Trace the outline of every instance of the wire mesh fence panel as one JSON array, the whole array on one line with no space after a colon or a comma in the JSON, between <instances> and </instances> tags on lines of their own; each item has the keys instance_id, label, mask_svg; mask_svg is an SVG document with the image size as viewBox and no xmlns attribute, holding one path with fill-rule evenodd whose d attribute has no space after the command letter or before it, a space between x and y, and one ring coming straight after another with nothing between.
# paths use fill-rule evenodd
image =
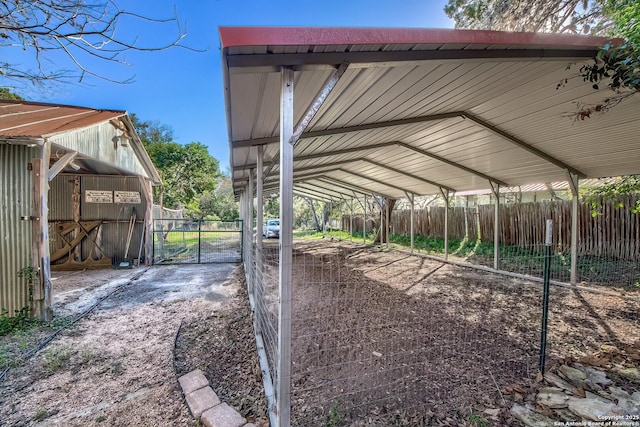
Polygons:
<instances>
[{"instance_id":1,"label":"wire mesh fence panel","mask_svg":"<svg viewBox=\"0 0 640 427\"><path fill-rule=\"evenodd\" d=\"M600 200L596 212L589 203L580 203L578 211L576 281L603 286L616 287L632 290L640 288L640 214L633 209L638 199L638 195L626 195L613 200ZM544 252L545 221L552 218L554 226L553 238L555 255L552 266L552 280L567 282L571 281L571 224L572 210L571 201L548 201L535 203L500 204L498 229L499 241L499 269L510 272L529 275L541 278ZM455 207L450 209L449 220L449 255L457 259L484 266L494 267L494 246L495 208L490 205L478 205L472 208ZM415 251L440 257L444 254L444 207L430 207L415 212ZM391 216L392 235L391 242L406 247L410 245L410 210L395 210ZM349 215L344 215L342 223L344 230L350 223ZM359 232L361 224L354 220L354 231Z\"/></svg>"},{"instance_id":2,"label":"wire mesh fence panel","mask_svg":"<svg viewBox=\"0 0 640 427\"><path fill-rule=\"evenodd\" d=\"M613 357L608 366L615 366L616 359L620 369L624 368L622 361L616 353L634 347L638 353L637 347L640 342L640 292L628 292L620 293L615 291L596 289L588 290L577 288L571 289L553 286L550 293L549 334L549 356L551 360L571 357L586 364L604 367L608 364L592 363L599 358L604 360ZM634 367L639 362L636 357Z\"/></svg>"},{"instance_id":3,"label":"wire mesh fence panel","mask_svg":"<svg viewBox=\"0 0 640 427\"><path fill-rule=\"evenodd\" d=\"M185 219L181 220L169 219L171 220L157 219L154 223L153 231L154 243L154 264L233 262L239 262L242 258L242 244L243 234L241 221L218 221Z\"/></svg>"},{"instance_id":4,"label":"wire mesh fence panel","mask_svg":"<svg viewBox=\"0 0 640 427\"><path fill-rule=\"evenodd\" d=\"M255 270L256 278L254 285L254 296L255 304L254 313L256 332L260 336L263 343L271 377L271 383L275 385L277 373L278 341L278 290L279 256L277 244L265 244L261 250L257 250L256 255L256 266Z\"/></svg>"},{"instance_id":5,"label":"wire mesh fence panel","mask_svg":"<svg viewBox=\"0 0 640 427\"><path fill-rule=\"evenodd\" d=\"M234 222L202 221L200 229L199 258L199 263L224 262L239 262L242 258L241 248L242 242L242 232Z\"/></svg>"},{"instance_id":6,"label":"wire mesh fence panel","mask_svg":"<svg viewBox=\"0 0 640 427\"><path fill-rule=\"evenodd\" d=\"M397 252L377 252L345 243L297 242L293 263L292 413L294 425L348 425L355 420L366 421L367 425L421 425L441 410L449 414L452 408L466 416L479 404L500 399L500 388L515 382L530 382L536 373L539 347L542 285L457 267Z\"/></svg>"}]
</instances>

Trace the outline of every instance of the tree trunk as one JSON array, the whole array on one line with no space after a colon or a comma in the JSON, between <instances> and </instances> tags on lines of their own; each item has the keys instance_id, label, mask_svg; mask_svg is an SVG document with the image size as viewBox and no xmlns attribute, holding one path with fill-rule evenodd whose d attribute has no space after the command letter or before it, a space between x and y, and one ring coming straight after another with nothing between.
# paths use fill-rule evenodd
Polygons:
<instances>
[{"instance_id":1,"label":"tree trunk","mask_svg":"<svg viewBox=\"0 0 640 427\"><path fill-rule=\"evenodd\" d=\"M374 240L374 243L382 243L383 232L384 234L384 242L388 241L390 229L390 224L387 224L386 217L386 210L387 204L389 207L389 216L391 219L391 214L396 203L398 199L380 198L378 205L378 215L374 215L373 218L374 230L376 227L378 231ZM381 211L382 215L379 215Z\"/></svg>"},{"instance_id":2,"label":"tree trunk","mask_svg":"<svg viewBox=\"0 0 640 427\"><path fill-rule=\"evenodd\" d=\"M315 230L320 233L322 230L319 219L312 200L308 198L304 198L304 199L310 206L313 217Z\"/></svg>"}]
</instances>

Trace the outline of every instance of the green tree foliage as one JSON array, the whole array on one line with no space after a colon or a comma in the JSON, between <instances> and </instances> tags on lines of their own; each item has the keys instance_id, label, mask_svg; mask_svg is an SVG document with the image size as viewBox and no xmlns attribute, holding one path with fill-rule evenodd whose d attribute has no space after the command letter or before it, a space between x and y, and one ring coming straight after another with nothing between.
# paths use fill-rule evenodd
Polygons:
<instances>
[{"instance_id":1,"label":"green tree foliage","mask_svg":"<svg viewBox=\"0 0 640 427\"><path fill-rule=\"evenodd\" d=\"M218 182L214 191L205 192L199 199L199 209L202 217L209 219L217 219L227 221L234 220L239 217L238 208L238 204L236 203L231 180L227 177L221 177Z\"/></svg>"},{"instance_id":2,"label":"green tree foliage","mask_svg":"<svg viewBox=\"0 0 640 427\"><path fill-rule=\"evenodd\" d=\"M582 199L590 208L592 216L598 216L601 212L603 201L612 201L617 208L623 208L624 204L620 200L620 196L640 193L640 175L629 175L615 178L614 182L609 182L601 186L584 188L581 192ZM640 213L640 198L635 200L635 204L629 207L632 213L636 214Z\"/></svg>"},{"instance_id":3,"label":"green tree foliage","mask_svg":"<svg viewBox=\"0 0 640 427\"><path fill-rule=\"evenodd\" d=\"M13 92L9 89L8 88L0 87L0 100L11 100L24 101L25 99L19 95Z\"/></svg>"},{"instance_id":4,"label":"green tree foliage","mask_svg":"<svg viewBox=\"0 0 640 427\"><path fill-rule=\"evenodd\" d=\"M602 2L593 0L449 0L443 11L455 21L456 28L477 29L507 31L593 34L602 33L612 26L612 21L603 11Z\"/></svg>"},{"instance_id":5,"label":"green tree foliage","mask_svg":"<svg viewBox=\"0 0 640 427\"><path fill-rule=\"evenodd\" d=\"M455 20L457 28L585 34L618 37L624 39L623 43L609 43L602 47L592 64L581 66L579 75L596 89L604 84L613 90L612 94L599 103L592 105L580 104L574 118L583 120L598 112L605 112L636 93L640 88L640 2L635 0L450 0L443 10L447 15ZM562 87L568 83L568 79L564 79L557 87Z\"/></svg>"},{"instance_id":6,"label":"green tree foliage","mask_svg":"<svg viewBox=\"0 0 640 427\"><path fill-rule=\"evenodd\" d=\"M172 209L184 208L186 216L199 217L205 213L200 209L200 197L209 193L215 193L222 176L218 161L208 153L207 147L197 141L183 145L176 143L173 139L173 132L168 126L153 122L142 122L133 113L132 118L135 128L160 175L163 181L162 186L156 189L155 200L162 200L162 206ZM210 216L213 212L207 211Z\"/></svg>"},{"instance_id":7,"label":"green tree foliage","mask_svg":"<svg viewBox=\"0 0 640 427\"><path fill-rule=\"evenodd\" d=\"M279 218L280 214L280 199L277 197L272 197L265 199L264 210L264 219L273 218Z\"/></svg>"},{"instance_id":8,"label":"green tree foliage","mask_svg":"<svg viewBox=\"0 0 640 427\"><path fill-rule=\"evenodd\" d=\"M613 95L594 105L585 105L580 107L577 118L584 120L595 112L605 112L640 91L640 3L636 0L604 0L604 12L616 23L607 34L624 39L621 44L608 43L601 48L593 63L582 67L580 73L585 81L591 83L594 89L598 89L600 85L605 84L613 91Z\"/></svg>"},{"instance_id":9,"label":"green tree foliage","mask_svg":"<svg viewBox=\"0 0 640 427\"><path fill-rule=\"evenodd\" d=\"M305 197L295 196L294 197L293 207L294 213L293 225L295 229L314 229L317 231L321 231L320 222L316 213L321 209L320 202L317 202Z\"/></svg>"}]
</instances>

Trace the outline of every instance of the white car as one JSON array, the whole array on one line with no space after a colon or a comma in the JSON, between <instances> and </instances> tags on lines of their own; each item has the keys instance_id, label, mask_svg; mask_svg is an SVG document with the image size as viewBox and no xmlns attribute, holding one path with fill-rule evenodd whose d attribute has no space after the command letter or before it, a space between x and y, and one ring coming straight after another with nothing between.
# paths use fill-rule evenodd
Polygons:
<instances>
[{"instance_id":1,"label":"white car","mask_svg":"<svg viewBox=\"0 0 640 427\"><path fill-rule=\"evenodd\" d=\"M280 227L280 223L279 219L271 219L267 220L263 226L263 231L262 233L264 237L268 238L272 237L279 238Z\"/></svg>"}]
</instances>

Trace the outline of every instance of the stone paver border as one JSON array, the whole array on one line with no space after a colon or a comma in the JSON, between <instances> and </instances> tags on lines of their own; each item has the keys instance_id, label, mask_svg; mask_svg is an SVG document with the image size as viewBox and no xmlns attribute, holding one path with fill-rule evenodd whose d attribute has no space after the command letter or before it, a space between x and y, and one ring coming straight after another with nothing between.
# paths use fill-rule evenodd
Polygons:
<instances>
[{"instance_id":1,"label":"stone paver border","mask_svg":"<svg viewBox=\"0 0 640 427\"><path fill-rule=\"evenodd\" d=\"M200 420L205 427L255 427L254 424L249 423L234 409L225 403L221 402L217 395L210 386L208 381L201 370L197 369L178 378L187 403L191 411L195 418Z\"/></svg>"}]
</instances>

